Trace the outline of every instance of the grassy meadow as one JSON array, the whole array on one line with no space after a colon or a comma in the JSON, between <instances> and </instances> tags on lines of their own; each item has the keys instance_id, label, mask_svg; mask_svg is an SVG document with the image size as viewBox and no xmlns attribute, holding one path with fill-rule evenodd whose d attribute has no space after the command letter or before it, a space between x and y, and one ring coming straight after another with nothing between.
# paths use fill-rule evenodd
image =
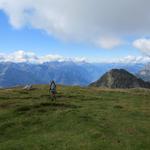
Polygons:
<instances>
[{"instance_id":1,"label":"grassy meadow","mask_svg":"<svg viewBox=\"0 0 150 150\"><path fill-rule=\"evenodd\" d=\"M34 89L29 91L19 88L0 90L0 150L150 150L150 90L142 89L112 90L108 89L88 88L62 86L58 86L57 101L51 101L48 91L48 85L41 85L39 86L34 86Z\"/></svg>"}]
</instances>

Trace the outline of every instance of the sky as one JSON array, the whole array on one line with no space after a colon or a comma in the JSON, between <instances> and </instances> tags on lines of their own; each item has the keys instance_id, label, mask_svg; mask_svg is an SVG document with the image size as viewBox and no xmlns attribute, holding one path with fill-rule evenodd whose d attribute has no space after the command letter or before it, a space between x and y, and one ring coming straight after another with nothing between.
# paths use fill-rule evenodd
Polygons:
<instances>
[{"instance_id":1,"label":"sky","mask_svg":"<svg viewBox=\"0 0 150 150\"><path fill-rule=\"evenodd\" d=\"M32 62L38 62L42 63L48 61L53 61L57 60L61 61L68 60L80 61L99 62L134 62L138 63L143 62L145 63L150 62L150 13L149 8L150 4L150 0L82 0L10 0L0 0L0 61L6 61L23 62L27 61Z\"/></svg>"}]
</instances>

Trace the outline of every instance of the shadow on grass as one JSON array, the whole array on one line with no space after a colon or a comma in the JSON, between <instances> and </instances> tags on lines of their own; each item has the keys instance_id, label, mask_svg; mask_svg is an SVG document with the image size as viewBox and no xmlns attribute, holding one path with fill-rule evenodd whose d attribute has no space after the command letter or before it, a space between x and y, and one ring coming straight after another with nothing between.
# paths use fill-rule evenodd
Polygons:
<instances>
[{"instance_id":1,"label":"shadow on grass","mask_svg":"<svg viewBox=\"0 0 150 150\"><path fill-rule=\"evenodd\" d=\"M47 106L61 108L77 108L78 106L70 104L58 103L50 103L46 102L48 103L42 103L39 105L43 106Z\"/></svg>"},{"instance_id":2,"label":"shadow on grass","mask_svg":"<svg viewBox=\"0 0 150 150\"><path fill-rule=\"evenodd\" d=\"M115 105L114 108L119 109L123 109L123 106L119 105Z\"/></svg>"},{"instance_id":3,"label":"shadow on grass","mask_svg":"<svg viewBox=\"0 0 150 150\"><path fill-rule=\"evenodd\" d=\"M3 108L10 108L8 107L12 104L10 103L4 103L0 104L0 106L1 110Z\"/></svg>"},{"instance_id":4,"label":"shadow on grass","mask_svg":"<svg viewBox=\"0 0 150 150\"><path fill-rule=\"evenodd\" d=\"M11 99L11 97L5 96L0 96L0 100L6 100Z\"/></svg>"},{"instance_id":5,"label":"shadow on grass","mask_svg":"<svg viewBox=\"0 0 150 150\"><path fill-rule=\"evenodd\" d=\"M72 105L73 104L58 103L52 102L54 103L45 102L43 103L42 103L34 105L30 105L22 106L16 109L15 111L19 113L27 112L31 111L35 111L37 110L39 112L45 112L49 110L53 110L66 109L74 109L79 107L80 106Z\"/></svg>"}]
</instances>

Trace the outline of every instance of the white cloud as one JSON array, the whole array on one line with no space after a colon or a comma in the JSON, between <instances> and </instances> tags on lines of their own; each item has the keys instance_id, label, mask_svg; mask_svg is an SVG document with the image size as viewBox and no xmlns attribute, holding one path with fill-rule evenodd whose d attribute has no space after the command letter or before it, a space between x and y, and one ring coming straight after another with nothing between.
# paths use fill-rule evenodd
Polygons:
<instances>
[{"instance_id":1,"label":"white cloud","mask_svg":"<svg viewBox=\"0 0 150 150\"><path fill-rule=\"evenodd\" d=\"M148 55L150 55L150 39L141 38L143 39L138 39L133 42L133 46L138 49L142 51L144 53Z\"/></svg>"},{"instance_id":2,"label":"white cloud","mask_svg":"<svg viewBox=\"0 0 150 150\"><path fill-rule=\"evenodd\" d=\"M38 60L37 56L33 53L31 52L27 52L20 50L13 53L9 54L0 54L0 61L3 62L19 62L17 63L22 62L34 62Z\"/></svg>"},{"instance_id":3,"label":"white cloud","mask_svg":"<svg viewBox=\"0 0 150 150\"><path fill-rule=\"evenodd\" d=\"M88 0L0 0L0 9L4 11L9 17L10 23L16 28L20 28L26 26L31 26L37 29L41 29L45 31L49 34L56 37L67 40L84 41L89 42L96 43L98 38L108 35L112 37L137 34L136 35L150 35L150 10L149 12L150 0ZM110 41L106 43L110 46L106 46L105 42L103 42L99 45L108 48L112 45L117 45L119 42L113 41L117 44L109 44Z\"/></svg>"},{"instance_id":4,"label":"white cloud","mask_svg":"<svg viewBox=\"0 0 150 150\"><path fill-rule=\"evenodd\" d=\"M37 62L40 63L48 62L55 61L61 61L59 62L63 61L67 61L68 60L64 57L59 55L53 55L49 54L44 56L39 57Z\"/></svg>"},{"instance_id":5,"label":"white cloud","mask_svg":"<svg viewBox=\"0 0 150 150\"><path fill-rule=\"evenodd\" d=\"M71 58L64 57L60 55L54 55L50 54L43 56L37 56L35 53L31 52L26 52L22 50L18 50L20 51L16 51L12 53L8 54L1 53L0 56L0 62L11 62L20 63L24 62L33 63L41 63L55 61L60 61L58 62L66 61L81 62L86 61L86 58L81 57Z\"/></svg>"},{"instance_id":6,"label":"white cloud","mask_svg":"<svg viewBox=\"0 0 150 150\"><path fill-rule=\"evenodd\" d=\"M102 37L96 40L98 41L95 41L95 44L100 47L106 49L111 49L121 45L122 43L123 45L123 41L117 38L111 37Z\"/></svg>"}]
</instances>

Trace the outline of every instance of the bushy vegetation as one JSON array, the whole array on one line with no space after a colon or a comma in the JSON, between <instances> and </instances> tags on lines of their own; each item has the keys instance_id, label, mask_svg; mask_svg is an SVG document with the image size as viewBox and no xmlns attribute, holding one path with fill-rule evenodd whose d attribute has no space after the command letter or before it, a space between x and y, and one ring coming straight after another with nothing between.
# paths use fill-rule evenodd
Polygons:
<instances>
[{"instance_id":1,"label":"bushy vegetation","mask_svg":"<svg viewBox=\"0 0 150 150\"><path fill-rule=\"evenodd\" d=\"M138 150L150 150L150 90L141 89L119 90L113 90L94 88L84 88L76 87L58 86L57 101L51 101L48 91L48 85L42 85L38 86L34 86L34 90L27 91L20 88L0 90L0 150L67 150Z\"/></svg>"}]
</instances>

